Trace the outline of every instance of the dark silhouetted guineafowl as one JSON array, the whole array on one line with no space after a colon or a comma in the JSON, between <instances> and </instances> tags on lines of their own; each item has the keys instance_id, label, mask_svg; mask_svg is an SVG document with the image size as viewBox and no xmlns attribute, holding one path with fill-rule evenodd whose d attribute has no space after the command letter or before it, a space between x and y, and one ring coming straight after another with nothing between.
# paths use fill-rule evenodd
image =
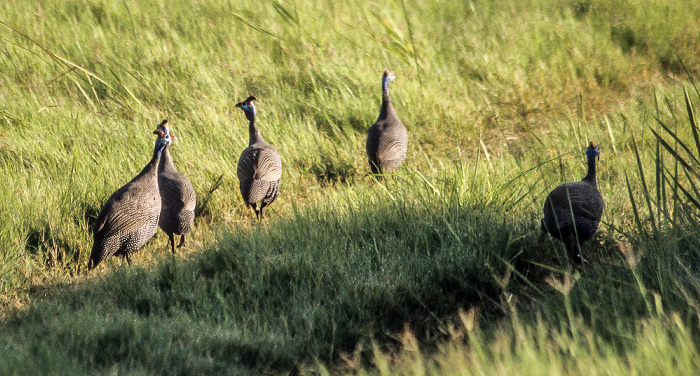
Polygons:
<instances>
[{"instance_id":1,"label":"dark silhouetted guineafowl","mask_svg":"<svg viewBox=\"0 0 700 376\"><path fill-rule=\"evenodd\" d=\"M603 198L597 188L596 173L596 158L599 154L598 147L591 142L586 151L588 166L588 174L579 182L572 182L559 185L548 196L543 207L544 217L541 223L543 231L547 232L564 242L570 259L575 263L581 263L585 261L580 253L580 245L594 236L598 228L604 208Z\"/></svg>"},{"instance_id":2,"label":"dark silhouetted guineafowl","mask_svg":"<svg viewBox=\"0 0 700 376\"><path fill-rule=\"evenodd\" d=\"M192 185L188 179L176 169L169 152L171 146L168 146L163 153L158 168L158 185L162 203L158 225L168 236L173 254L175 254L174 235L179 235L181 236L178 248L184 244L186 235L190 232L194 225L194 211L196 204L196 196ZM167 120L163 120L159 128L163 133L170 136L174 142L175 136L171 134L167 124Z\"/></svg>"},{"instance_id":3,"label":"dark silhouetted guineafowl","mask_svg":"<svg viewBox=\"0 0 700 376\"><path fill-rule=\"evenodd\" d=\"M94 241L88 266L91 270L108 257L112 255L123 256L130 265L131 259L131 254L141 248L156 232L161 209L161 200L158 188L158 180L157 175L158 163L162 153L172 140L161 129L152 132L158 135L151 160L136 177L113 193L102 208L97 218L93 234Z\"/></svg>"},{"instance_id":4,"label":"dark silhouetted guineafowl","mask_svg":"<svg viewBox=\"0 0 700 376\"><path fill-rule=\"evenodd\" d=\"M280 157L277 151L263 140L255 120L256 114L254 103L257 97L251 96L247 99L235 105L244 111L246 117L249 121L249 145L240 155L237 167L237 175L242 196L247 206L251 206L260 222L264 215L264 208L277 198L279 190L279 182L282 172L282 165Z\"/></svg>"},{"instance_id":5,"label":"dark silhouetted guineafowl","mask_svg":"<svg viewBox=\"0 0 700 376\"><path fill-rule=\"evenodd\" d=\"M382 78L382 103L379 116L376 121L369 129L366 144L366 150L370 167L373 174L389 173L395 170L402 164L405 159L407 150L408 138L406 130L404 126L397 116L391 103L388 88L389 83L395 79L394 73L385 69Z\"/></svg>"}]
</instances>

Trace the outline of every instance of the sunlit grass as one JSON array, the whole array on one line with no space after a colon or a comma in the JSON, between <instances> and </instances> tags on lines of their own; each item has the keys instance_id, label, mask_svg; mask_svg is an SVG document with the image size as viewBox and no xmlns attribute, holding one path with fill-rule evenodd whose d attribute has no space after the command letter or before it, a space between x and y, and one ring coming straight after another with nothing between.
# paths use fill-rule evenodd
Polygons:
<instances>
[{"instance_id":1,"label":"sunlit grass","mask_svg":"<svg viewBox=\"0 0 700 376\"><path fill-rule=\"evenodd\" d=\"M75 0L60 2L5 1L0 6L0 232L1 373L85 373L104 372L161 373L250 372L322 369L383 374L425 372L513 373L543 362L542 373L612 373L604 369L685 373L697 355L700 183L695 78L700 68L700 4L677 1L465 2L349 2L91 1ZM180 140L171 149L177 168L191 179L200 203L192 243L171 260L162 234L136 254L134 268L123 268L115 258L90 276L86 271L92 222L109 194L136 175L151 156L153 126L166 117ZM585 174L584 149L590 140L601 146L598 185L607 205L598 236L582 249L593 265L578 272L566 269L562 245L538 230L544 196L560 182L579 180ZM260 228L240 198L235 171L238 156L247 144L247 122L233 104L251 94L258 96L259 125L264 138L280 152L284 167L280 195ZM406 166L395 176L378 181L369 176L364 148L366 130L379 113L381 72L386 66L398 74L390 95L410 135ZM457 311L476 312L474 328L467 329Z\"/></svg>"}]
</instances>

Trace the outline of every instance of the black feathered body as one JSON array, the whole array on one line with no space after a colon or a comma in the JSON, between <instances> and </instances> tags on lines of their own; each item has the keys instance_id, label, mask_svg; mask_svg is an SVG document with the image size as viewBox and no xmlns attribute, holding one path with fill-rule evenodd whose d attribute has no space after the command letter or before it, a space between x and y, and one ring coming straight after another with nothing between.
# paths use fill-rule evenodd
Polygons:
<instances>
[{"instance_id":1,"label":"black feathered body","mask_svg":"<svg viewBox=\"0 0 700 376\"><path fill-rule=\"evenodd\" d=\"M604 203L602 196L597 188L595 157L591 156L588 161L588 174L581 181L562 184L552 190L545 201L543 209L543 218L541 222L542 230L561 240L565 245L572 261L579 263L583 260L578 250L580 245L593 237L597 230L603 213ZM597 155L597 149L592 149L592 143L588 150Z\"/></svg>"},{"instance_id":2,"label":"black feathered body","mask_svg":"<svg viewBox=\"0 0 700 376\"><path fill-rule=\"evenodd\" d=\"M171 158L168 147L164 152L159 164L158 173L158 185L162 203L158 225L168 236L174 251L174 246L173 235L181 235L181 245L184 241L185 235L189 233L194 225L194 212L196 204L196 196L192 185L188 179L176 169Z\"/></svg>"},{"instance_id":3,"label":"black feathered body","mask_svg":"<svg viewBox=\"0 0 700 376\"><path fill-rule=\"evenodd\" d=\"M366 151L370 167L373 173L389 173L396 170L404 161L406 157L408 141L408 137L406 129L397 116L391 103L388 92L384 89L382 105L379 116L375 123L369 128L366 144Z\"/></svg>"},{"instance_id":4,"label":"black feathered body","mask_svg":"<svg viewBox=\"0 0 700 376\"><path fill-rule=\"evenodd\" d=\"M560 240L565 241L572 235L577 239L579 244L591 239L597 230L601 219L604 207L603 199L595 185L585 181L561 184L548 195L543 208L544 215L543 224L549 233Z\"/></svg>"},{"instance_id":5,"label":"black feathered body","mask_svg":"<svg viewBox=\"0 0 700 376\"><path fill-rule=\"evenodd\" d=\"M161 198L158 190L157 167L158 158L154 157L136 177L113 193L107 201L99 213L93 233L94 241L90 257L89 268L93 268L108 257L113 255L122 256L129 260L131 255L143 246L156 232L161 209Z\"/></svg>"}]
</instances>

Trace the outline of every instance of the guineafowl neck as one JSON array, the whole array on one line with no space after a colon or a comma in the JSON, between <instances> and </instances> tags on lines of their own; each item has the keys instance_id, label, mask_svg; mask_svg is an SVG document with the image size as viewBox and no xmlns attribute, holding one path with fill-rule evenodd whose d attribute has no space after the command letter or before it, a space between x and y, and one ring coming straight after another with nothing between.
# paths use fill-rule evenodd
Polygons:
<instances>
[{"instance_id":1,"label":"guineafowl neck","mask_svg":"<svg viewBox=\"0 0 700 376\"><path fill-rule=\"evenodd\" d=\"M159 170L175 170L175 167L169 152L169 148L170 147L166 148L161 157L159 165Z\"/></svg>"},{"instance_id":2,"label":"guineafowl neck","mask_svg":"<svg viewBox=\"0 0 700 376\"><path fill-rule=\"evenodd\" d=\"M151 174L156 177L160 159L162 154L166 149L167 144L163 146L154 148L154 153L152 158L137 177L147 174Z\"/></svg>"},{"instance_id":3,"label":"guineafowl neck","mask_svg":"<svg viewBox=\"0 0 700 376\"><path fill-rule=\"evenodd\" d=\"M158 166L160 158L160 154L157 150L153 156L153 157L149 162L142 170L133 180L136 180L140 178L145 175L147 176L151 176L155 178L157 176Z\"/></svg>"},{"instance_id":4,"label":"guineafowl neck","mask_svg":"<svg viewBox=\"0 0 700 376\"><path fill-rule=\"evenodd\" d=\"M384 87L383 91L383 95L382 104L380 112L379 119L384 119L394 114L394 110L389 96L388 89Z\"/></svg>"},{"instance_id":5,"label":"guineafowl neck","mask_svg":"<svg viewBox=\"0 0 700 376\"><path fill-rule=\"evenodd\" d=\"M594 185L594 186L597 185L596 174L596 164L594 159L593 161L588 163L588 170L587 174L583 179L582 181L587 182Z\"/></svg>"},{"instance_id":6,"label":"guineafowl neck","mask_svg":"<svg viewBox=\"0 0 700 376\"><path fill-rule=\"evenodd\" d=\"M251 120L250 118L249 127L249 145L252 145L260 141L263 141L262 137L261 137L259 129L255 121L255 120L254 116Z\"/></svg>"}]
</instances>

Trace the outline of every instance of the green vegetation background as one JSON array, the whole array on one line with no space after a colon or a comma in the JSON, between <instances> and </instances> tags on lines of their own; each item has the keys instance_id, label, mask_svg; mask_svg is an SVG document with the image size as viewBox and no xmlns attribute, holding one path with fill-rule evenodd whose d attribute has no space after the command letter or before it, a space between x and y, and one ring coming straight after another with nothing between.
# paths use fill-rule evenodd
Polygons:
<instances>
[{"instance_id":1,"label":"green vegetation background","mask_svg":"<svg viewBox=\"0 0 700 376\"><path fill-rule=\"evenodd\" d=\"M700 4L682 1L444 1L440 2L218 1L9 1L0 3L0 303L0 373L248 373L252 372L369 373L615 373L619 372L692 373L697 370L700 285L699 149L693 104L700 102L693 80L700 68ZM177 166L192 181L200 202L193 243L172 259L162 233L136 254L134 268L125 268L115 259L90 276L86 271L93 221L108 195L133 177L151 157L153 126L166 117L179 139L171 150ZM543 198L558 183L580 179L585 173L583 152L589 140L601 145L598 186L607 204L599 235L583 248L592 265L577 271L568 267L560 245L538 231ZM233 103L256 94L261 133L281 154L284 167L280 196L260 228L239 197L234 165L247 142L247 123ZM390 87L393 102L411 137L406 167L396 176L378 182L368 176L364 149L365 131L379 113L381 69L395 70L398 80Z\"/></svg>"}]
</instances>

